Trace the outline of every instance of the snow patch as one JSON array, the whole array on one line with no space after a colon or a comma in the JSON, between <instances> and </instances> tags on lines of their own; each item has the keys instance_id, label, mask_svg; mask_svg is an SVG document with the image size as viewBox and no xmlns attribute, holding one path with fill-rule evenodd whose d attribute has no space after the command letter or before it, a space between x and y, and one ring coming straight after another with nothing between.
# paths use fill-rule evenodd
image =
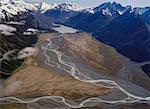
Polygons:
<instances>
[{"instance_id":1,"label":"snow patch","mask_svg":"<svg viewBox=\"0 0 150 109\"><path fill-rule=\"evenodd\" d=\"M27 3L22 0L0 0L0 5L1 3L0 10L0 19L4 19L5 17L5 11L10 18L12 15L17 15L19 11L20 12L26 12L28 10L36 10L36 7L32 4Z\"/></svg>"},{"instance_id":2,"label":"snow patch","mask_svg":"<svg viewBox=\"0 0 150 109\"><path fill-rule=\"evenodd\" d=\"M35 4L36 8L37 6L37 11L41 11L41 13L43 13L47 11L48 10L55 8L57 5L56 3L52 4L44 3L46 2L42 2L39 4Z\"/></svg>"},{"instance_id":3,"label":"snow patch","mask_svg":"<svg viewBox=\"0 0 150 109\"><path fill-rule=\"evenodd\" d=\"M104 15L112 16L112 14L110 13L108 8L104 9L102 9L103 16Z\"/></svg>"},{"instance_id":4,"label":"snow patch","mask_svg":"<svg viewBox=\"0 0 150 109\"><path fill-rule=\"evenodd\" d=\"M137 14L142 15L146 12L150 10L150 8L146 7L147 8L135 8L134 10L136 15Z\"/></svg>"},{"instance_id":5,"label":"snow patch","mask_svg":"<svg viewBox=\"0 0 150 109\"><path fill-rule=\"evenodd\" d=\"M54 9L58 9L62 11L68 11L66 12L71 11L80 11L84 9L79 6L75 5L75 3L67 2L64 3L59 5L54 8Z\"/></svg>"},{"instance_id":6,"label":"snow patch","mask_svg":"<svg viewBox=\"0 0 150 109\"><path fill-rule=\"evenodd\" d=\"M82 12L94 14L94 12L93 8L85 8L87 9L83 9Z\"/></svg>"}]
</instances>

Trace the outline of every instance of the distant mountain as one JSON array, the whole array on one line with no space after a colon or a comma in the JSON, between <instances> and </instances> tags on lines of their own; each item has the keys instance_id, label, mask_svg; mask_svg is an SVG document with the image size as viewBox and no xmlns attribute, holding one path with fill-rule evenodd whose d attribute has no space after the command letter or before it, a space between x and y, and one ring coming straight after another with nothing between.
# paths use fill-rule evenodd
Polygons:
<instances>
[{"instance_id":1,"label":"distant mountain","mask_svg":"<svg viewBox=\"0 0 150 109\"><path fill-rule=\"evenodd\" d=\"M55 22L63 23L69 19L69 18L74 16L81 11L82 8L78 6L73 3L67 2L64 3L56 6L56 7L45 12L44 15L48 16L49 17Z\"/></svg>"},{"instance_id":2,"label":"distant mountain","mask_svg":"<svg viewBox=\"0 0 150 109\"><path fill-rule=\"evenodd\" d=\"M149 11L150 11L150 7L145 7L143 8L134 8L135 15L136 14L143 15L144 14Z\"/></svg>"},{"instance_id":3,"label":"distant mountain","mask_svg":"<svg viewBox=\"0 0 150 109\"><path fill-rule=\"evenodd\" d=\"M79 13L75 16L68 18L70 19L65 22L65 24L84 31L92 33L95 38L114 47L121 53L133 60L138 62L145 61L149 61L150 59L150 11L150 7L140 8L133 8L130 6L124 7L120 4L115 2L111 3L110 2L102 4L96 8L84 10Z\"/></svg>"},{"instance_id":4,"label":"distant mountain","mask_svg":"<svg viewBox=\"0 0 150 109\"><path fill-rule=\"evenodd\" d=\"M38 4L35 4L36 7L39 12L43 13L47 11L48 10L55 8L57 5L56 3L52 4L44 3L46 2L42 2Z\"/></svg>"},{"instance_id":5,"label":"distant mountain","mask_svg":"<svg viewBox=\"0 0 150 109\"><path fill-rule=\"evenodd\" d=\"M6 13L8 16L9 17L13 17L13 15L18 15L18 13L25 12L27 12L29 10L36 10L35 6L32 4L27 3L22 0L1 0L0 3L0 19L5 19L6 17Z\"/></svg>"},{"instance_id":6,"label":"distant mountain","mask_svg":"<svg viewBox=\"0 0 150 109\"><path fill-rule=\"evenodd\" d=\"M119 4L115 2L112 3L108 2L106 3L104 3L97 7L93 9L95 13L98 13L99 12L103 14L104 15L110 16L114 16L119 14L123 14L125 9L124 7Z\"/></svg>"},{"instance_id":7,"label":"distant mountain","mask_svg":"<svg viewBox=\"0 0 150 109\"><path fill-rule=\"evenodd\" d=\"M109 2L105 2L107 3L104 3L95 8L91 9L93 10L93 15L94 13L98 13L99 12L104 14L105 15L112 16L119 15L117 14L122 15L127 12L133 13L132 12L136 14L137 15L142 15L146 12L150 10L150 7L146 7L142 8L139 7L133 8L132 7L128 5L129 6L123 6L120 4L116 2L111 2L113 3Z\"/></svg>"},{"instance_id":8,"label":"distant mountain","mask_svg":"<svg viewBox=\"0 0 150 109\"><path fill-rule=\"evenodd\" d=\"M71 11L79 11L83 9L79 6L73 3L69 2L65 2L62 4L58 5L53 9L55 10L68 11L68 12Z\"/></svg>"}]
</instances>

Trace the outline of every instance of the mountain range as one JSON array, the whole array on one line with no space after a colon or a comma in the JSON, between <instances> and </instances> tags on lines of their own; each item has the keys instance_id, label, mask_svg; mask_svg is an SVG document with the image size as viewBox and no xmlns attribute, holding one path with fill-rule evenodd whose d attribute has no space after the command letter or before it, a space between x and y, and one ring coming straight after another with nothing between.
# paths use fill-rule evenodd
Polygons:
<instances>
[{"instance_id":1,"label":"mountain range","mask_svg":"<svg viewBox=\"0 0 150 109\"><path fill-rule=\"evenodd\" d=\"M58 23L62 23L69 26L76 28L80 30L88 32L92 34L97 39L116 48L120 53L130 58L131 60L139 62L148 61L150 60L150 7L146 7L142 8L138 7L134 8L130 6L123 6L120 4L116 2L111 3L111 2L104 3L98 6L99 7L83 9L78 6L74 4L65 2L65 3L56 6L44 12L43 14L48 17L54 22Z\"/></svg>"},{"instance_id":2,"label":"mountain range","mask_svg":"<svg viewBox=\"0 0 150 109\"><path fill-rule=\"evenodd\" d=\"M43 2L36 4L27 3L22 0L0 0L0 107L7 109L13 108L15 109L19 108L29 109L30 107L34 109L63 107L68 109L73 108L77 108L88 107L85 109L95 109L90 107L97 105L101 108L108 109L142 109L140 108L149 109L150 79L150 17L150 7L142 7L123 6L116 2L107 2L99 5L99 6L91 8L83 8L70 2L66 2L61 4L50 4ZM6 104L11 102L11 104Z\"/></svg>"},{"instance_id":3,"label":"mountain range","mask_svg":"<svg viewBox=\"0 0 150 109\"><path fill-rule=\"evenodd\" d=\"M22 0L0 0L0 21L4 24L11 21L17 21L21 22L21 21L25 20L26 24L22 27L25 29L18 30L23 33L28 27L32 27L38 29L42 29L51 30L52 24L53 22L62 24L70 26L79 30L91 33L97 40L101 41L106 44L113 46L117 51L126 56L132 60L138 62L150 61L150 7L146 7L142 8L138 7L134 8L130 6L123 6L116 2L107 2L93 8L83 8L74 4L74 3L67 2L60 4L50 4L43 2L36 4L31 4L27 3ZM18 40L17 43L21 43ZM4 43L2 39L1 42ZM23 37L19 37L19 39Z\"/></svg>"},{"instance_id":4,"label":"mountain range","mask_svg":"<svg viewBox=\"0 0 150 109\"><path fill-rule=\"evenodd\" d=\"M130 6L124 7L117 3L113 2L114 3L105 3L95 8L94 8L92 13L82 12L77 13L75 16L71 16L64 24L68 25L81 30L92 33L95 38L99 40L116 48L119 52L128 57L132 60L137 62L148 61L150 60L150 45L149 47L150 41L150 22L149 24L150 18L150 7L140 8L133 8Z\"/></svg>"},{"instance_id":5,"label":"mountain range","mask_svg":"<svg viewBox=\"0 0 150 109\"><path fill-rule=\"evenodd\" d=\"M54 22L58 23L62 23L78 29L81 30L92 33L95 38L99 40L116 48L119 52L128 57L132 60L135 61L139 62L148 61L150 60L150 25L150 7L138 8L132 8L131 6L127 6L125 7L118 3L114 2L112 3L108 2L102 4L97 7L90 9L85 9L81 10L80 8L75 8L73 7L78 7L70 3L66 3L59 5L52 9L48 10L44 13L44 15L50 17Z\"/></svg>"}]
</instances>

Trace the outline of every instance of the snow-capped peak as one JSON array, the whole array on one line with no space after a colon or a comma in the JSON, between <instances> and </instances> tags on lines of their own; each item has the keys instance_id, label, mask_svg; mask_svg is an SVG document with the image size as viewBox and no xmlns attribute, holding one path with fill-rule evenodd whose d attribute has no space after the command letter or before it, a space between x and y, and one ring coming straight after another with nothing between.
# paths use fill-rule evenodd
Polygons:
<instances>
[{"instance_id":1,"label":"snow-capped peak","mask_svg":"<svg viewBox=\"0 0 150 109\"><path fill-rule=\"evenodd\" d=\"M134 10L135 14L142 15L146 12L150 10L150 7L147 7L143 8L134 8Z\"/></svg>"},{"instance_id":2,"label":"snow-capped peak","mask_svg":"<svg viewBox=\"0 0 150 109\"><path fill-rule=\"evenodd\" d=\"M132 7L128 5L129 6L124 7L120 4L117 2L111 2L113 3L109 2L105 2L107 3L104 3L97 7L93 9L94 11L94 13L99 12L103 13L101 14L112 16L117 14L122 15L127 12L133 13L134 11L135 14L142 15L146 12L150 10L150 7L140 8L132 8Z\"/></svg>"},{"instance_id":3,"label":"snow-capped peak","mask_svg":"<svg viewBox=\"0 0 150 109\"><path fill-rule=\"evenodd\" d=\"M52 4L44 3L46 2L42 2L39 4L35 4L35 5L37 8L37 10L43 13L50 9L52 9L56 7L58 5L56 3Z\"/></svg>"},{"instance_id":4,"label":"snow-capped peak","mask_svg":"<svg viewBox=\"0 0 150 109\"><path fill-rule=\"evenodd\" d=\"M103 16L104 15L112 16L112 15L107 7L106 9L102 9Z\"/></svg>"},{"instance_id":5,"label":"snow-capped peak","mask_svg":"<svg viewBox=\"0 0 150 109\"><path fill-rule=\"evenodd\" d=\"M125 7L124 7L117 2L112 2L114 3L109 2L105 2L107 3L104 3L99 6L95 8L94 7L94 12L102 12L102 14L112 16L118 14L122 15L125 11Z\"/></svg>"},{"instance_id":6,"label":"snow-capped peak","mask_svg":"<svg viewBox=\"0 0 150 109\"><path fill-rule=\"evenodd\" d=\"M82 12L87 13L94 14L94 12L93 8L85 8L87 9L83 9Z\"/></svg>"},{"instance_id":7,"label":"snow-capped peak","mask_svg":"<svg viewBox=\"0 0 150 109\"><path fill-rule=\"evenodd\" d=\"M31 4L27 3L22 0L2 0L1 2L0 0L1 5L0 9L6 11L8 13L12 14L13 15L17 14L17 12L27 11L27 9L30 10L34 10L35 8L33 4Z\"/></svg>"},{"instance_id":8,"label":"snow-capped peak","mask_svg":"<svg viewBox=\"0 0 150 109\"><path fill-rule=\"evenodd\" d=\"M9 0L1 0L0 3L2 4L6 4L12 2Z\"/></svg>"},{"instance_id":9,"label":"snow-capped peak","mask_svg":"<svg viewBox=\"0 0 150 109\"><path fill-rule=\"evenodd\" d=\"M19 11L20 12L26 12L28 10L35 10L36 9L34 5L32 4L27 3L22 0L0 0L1 7L0 8L0 19L3 18L5 18L5 14L6 12L8 16L11 17L13 15L17 15Z\"/></svg>"},{"instance_id":10,"label":"snow-capped peak","mask_svg":"<svg viewBox=\"0 0 150 109\"><path fill-rule=\"evenodd\" d=\"M65 2L65 3L59 5L55 7L55 9L59 9L63 11L79 11L83 9L81 7L76 5L73 3L69 2Z\"/></svg>"}]
</instances>

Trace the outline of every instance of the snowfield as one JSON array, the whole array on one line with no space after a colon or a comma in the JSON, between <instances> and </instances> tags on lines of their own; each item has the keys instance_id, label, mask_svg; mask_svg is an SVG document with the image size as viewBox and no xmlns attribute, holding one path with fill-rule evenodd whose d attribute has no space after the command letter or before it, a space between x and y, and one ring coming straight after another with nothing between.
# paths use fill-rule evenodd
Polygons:
<instances>
[{"instance_id":1,"label":"snowfield","mask_svg":"<svg viewBox=\"0 0 150 109\"><path fill-rule=\"evenodd\" d=\"M66 2L64 3L59 5L54 8L54 9L58 9L62 11L79 11L83 10L83 8L79 6L74 3L70 2Z\"/></svg>"},{"instance_id":2,"label":"snowfield","mask_svg":"<svg viewBox=\"0 0 150 109\"><path fill-rule=\"evenodd\" d=\"M5 11L8 15L10 17L13 15L17 15L19 11L20 12L27 12L27 10L36 10L36 7L32 4L27 3L22 0L13 0L11 3L11 0L0 0L1 7L0 8L0 19L5 19L5 13L2 11Z\"/></svg>"},{"instance_id":3,"label":"snowfield","mask_svg":"<svg viewBox=\"0 0 150 109\"><path fill-rule=\"evenodd\" d=\"M56 3L52 4L44 3L46 2L42 2L39 4L35 4L35 6L36 6L38 11L42 11L40 12L43 13L47 11L48 10L55 8L57 5Z\"/></svg>"}]
</instances>

